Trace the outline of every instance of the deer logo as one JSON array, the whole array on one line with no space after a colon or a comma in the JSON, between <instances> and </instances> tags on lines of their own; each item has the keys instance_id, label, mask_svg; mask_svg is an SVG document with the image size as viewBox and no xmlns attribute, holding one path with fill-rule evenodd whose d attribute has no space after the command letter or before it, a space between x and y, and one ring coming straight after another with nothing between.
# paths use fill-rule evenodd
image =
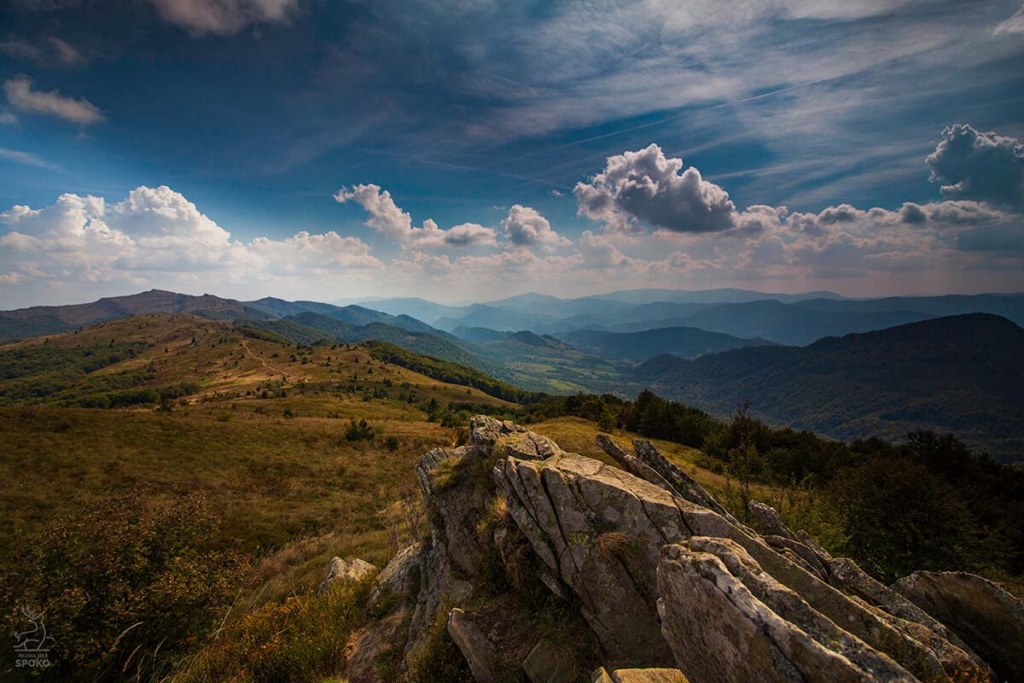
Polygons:
<instances>
[{"instance_id":1,"label":"deer logo","mask_svg":"<svg viewBox=\"0 0 1024 683\"><path fill-rule=\"evenodd\" d=\"M43 619L44 613L22 605L21 612L30 621L30 629L15 635L17 642L14 649L19 652L26 653L41 653L48 652L55 644L54 638L48 635Z\"/></svg>"}]
</instances>

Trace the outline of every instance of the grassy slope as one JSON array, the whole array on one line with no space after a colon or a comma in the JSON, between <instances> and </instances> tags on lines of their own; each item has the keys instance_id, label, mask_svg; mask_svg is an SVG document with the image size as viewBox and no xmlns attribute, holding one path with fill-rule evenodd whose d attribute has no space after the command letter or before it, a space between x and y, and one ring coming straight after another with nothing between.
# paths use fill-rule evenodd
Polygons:
<instances>
[{"instance_id":1,"label":"grassy slope","mask_svg":"<svg viewBox=\"0 0 1024 683\"><path fill-rule=\"evenodd\" d=\"M131 372L153 365L155 377L147 384L158 387L190 379L199 379L203 389L169 412L150 407L116 410L65 408L43 403L24 403L0 408L0 430L4 435L4 458L0 460L0 478L7 483L0 491L0 557L7 557L16 532L37 530L54 516L137 484L151 487L151 495L159 499L202 489L224 521L222 544L237 542L247 552L265 551L305 537L332 534L331 540L313 543L293 561L317 560L301 577L305 586L318 579L330 554L357 555L380 561L386 551L387 535L376 514L383 505L414 485L413 462L430 447L451 445L457 432L429 422L418 405L436 398L438 402L471 401L499 407L509 405L473 389L441 383L405 369L371 360L365 349L321 347L304 351L309 362L290 361L294 347L248 338L229 325L186 316L144 316L103 324L84 331L0 347L0 351L45 343L56 349L110 341L144 341L150 345L142 354L91 374ZM349 419L366 419L381 435L372 442L344 440ZM395 452L383 447L389 435L399 440ZM389 392L390 398L366 398L374 390ZM396 398L414 392L415 404ZM360 390L349 394L353 374Z\"/></svg>"}]
</instances>

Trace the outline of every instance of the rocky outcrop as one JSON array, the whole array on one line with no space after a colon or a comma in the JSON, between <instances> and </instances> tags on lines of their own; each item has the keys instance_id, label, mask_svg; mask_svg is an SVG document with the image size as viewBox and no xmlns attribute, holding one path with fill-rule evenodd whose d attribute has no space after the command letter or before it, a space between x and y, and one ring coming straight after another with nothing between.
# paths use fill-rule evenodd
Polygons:
<instances>
[{"instance_id":1,"label":"rocky outcrop","mask_svg":"<svg viewBox=\"0 0 1024 683\"><path fill-rule=\"evenodd\" d=\"M329 564L327 576L320 585L318 591L321 595L327 593L332 583L336 581L360 581L378 570L375 566L358 558L350 562L338 557L333 557Z\"/></svg>"},{"instance_id":2,"label":"rocky outcrop","mask_svg":"<svg viewBox=\"0 0 1024 683\"><path fill-rule=\"evenodd\" d=\"M418 583L420 579L419 571L420 567L422 547L419 543L415 543L398 552L379 574L373 588L370 598L370 605L377 605L385 596L399 594L409 594Z\"/></svg>"},{"instance_id":3,"label":"rocky outcrop","mask_svg":"<svg viewBox=\"0 0 1024 683\"><path fill-rule=\"evenodd\" d=\"M998 680L1024 682L1024 604L999 586L978 576L960 572L917 572L895 583L894 589L920 608L946 625L992 666Z\"/></svg>"},{"instance_id":4,"label":"rocky outcrop","mask_svg":"<svg viewBox=\"0 0 1024 683\"><path fill-rule=\"evenodd\" d=\"M475 623L466 614L462 609L456 608L450 612L447 623L447 629L448 633L467 661L476 683L494 683L493 664L495 657L495 647Z\"/></svg>"},{"instance_id":5,"label":"rocky outcrop","mask_svg":"<svg viewBox=\"0 0 1024 683\"><path fill-rule=\"evenodd\" d=\"M427 510L430 539L399 554L381 574L371 600L376 604L387 594L408 594L406 653L416 653L439 614L448 615L447 631L464 655L477 680L489 680L512 661L533 683L559 681L580 668L552 643L517 640L500 622L511 614L510 597L486 588L501 571L506 585L548 590L583 619L578 628L591 631L607 660L638 668L595 671L601 681L818 681L991 681L990 658L1004 678L1018 675L1013 655L1021 613L991 590L966 578L959 583L919 573L892 589L877 582L846 558L834 558L803 532L790 530L769 505L750 504L753 529L739 522L700 485L646 440L634 440L632 454L602 434L597 442L619 467L563 451L553 441L507 421L473 417L467 446L427 452L415 468ZM995 629L1012 634L1000 642Z\"/></svg>"}]
</instances>

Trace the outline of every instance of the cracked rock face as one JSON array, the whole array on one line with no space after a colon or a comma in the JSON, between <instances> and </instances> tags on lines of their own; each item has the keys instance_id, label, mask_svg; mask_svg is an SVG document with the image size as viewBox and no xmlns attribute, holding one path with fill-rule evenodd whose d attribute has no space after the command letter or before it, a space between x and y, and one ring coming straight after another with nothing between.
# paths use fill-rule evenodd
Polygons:
<instances>
[{"instance_id":1,"label":"cracked rock face","mask_svg":"<svg viewBox=\"0 0 1024 683\"><path fill-rule=\"evenodd\" d=\"M420 577L406 647L407 653L422 643L424 630L445 603L456 608L470 601L484 558L510 555L508 527L482 536L477 525L495 493L503 493L510 517L543 567L536 578L555 593L574 600L611 661L644 669L650 677L656 667L676 681L683 675L698 683L721 681L994 681L987 659L1005 680L1019 680L1024 622L1019 602L1008 602L994 585L969 575L917 574L890 588L874 580L847 558L834 558L803 532L789 530L770 506L750 504L758 532L741 524L695 481L644 439L633 442L633 455L603 434L597 442L621 468L563 451L553 441L509 422L479 416L472 420L468 446L454 449L437 449L424 455L416 469L426 505L432 538L419 549L407 550L381 574L406 587L411 581L399 577L418 568ZM471 662L478 680L485 680L494 654L461 610L455 610L448 628ZM480 473L492 467L493 488L481 483Z\"/></svg>"},{"instance_id":2,"label":"cracked rock face","mask_svg":"<svg viewBox=\"0 0 1024 683\"><path fill-rule=\"evenodd\" d=\"M943 622L992 666L999 680L1024 681L1024 604L994 583L977 576L961 572L917 572L895 583L894 589L930 615Z\"/></svg>"},{"instance_id":3,"label":"cracked rock face","mask_svg":"<svg viewBox=\"0 0 1024 683\"><path fill-rule=\"evenodd\" d=\"M690 534L671 495L654 485L592 459L569 455L542 464L507 458L494 469L494 477L509 502L510 513L544 563L577 595L584 609L584 615L611 656L627 660L671 663L670 651L660 635L656 609L655 573L658 549L666 543L687 538Z\"/></svg>"}]
</instances>

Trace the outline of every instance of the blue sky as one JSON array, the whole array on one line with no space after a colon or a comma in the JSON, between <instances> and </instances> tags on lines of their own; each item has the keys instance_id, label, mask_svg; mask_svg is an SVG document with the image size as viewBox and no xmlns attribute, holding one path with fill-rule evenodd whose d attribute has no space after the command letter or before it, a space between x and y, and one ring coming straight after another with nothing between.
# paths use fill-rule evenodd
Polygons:
<instances>
[{"instance_id":1,"label":"blue sky","mask_svg":"<svg viewBox=\"0 0 1024 683\"><path fill-rule=\"evenodd\" d=\"M417 295L446 301L484 299L534 290L565 296L644 286L699 288L734 286L783 292L827 288L851 295L1024 290L1024 12L1019 2L916 0L611 1L510 3L462 0L343 2L307 0L8 0L0 11L0 307L64 303L157 287L246 298L268 295L325 300L365 296Z\"/></svg>"}]
</instances>

